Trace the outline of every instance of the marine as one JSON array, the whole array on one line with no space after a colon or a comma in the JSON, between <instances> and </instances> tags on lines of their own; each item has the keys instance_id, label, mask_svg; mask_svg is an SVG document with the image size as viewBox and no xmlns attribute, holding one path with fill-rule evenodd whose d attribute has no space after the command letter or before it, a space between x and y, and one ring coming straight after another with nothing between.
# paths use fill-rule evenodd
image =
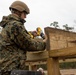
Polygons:
<instances>
[{"instance_id":1,"label":"marine","mask_svg":"<svg viewBox=\"0 0 76 75\"><path fill-rule=\"evenodd\" d=\"M24 2L20 1L16 1L12 3L9 8L11 12L12 13L7 16L3 16L1 23L0 21L0 25L2 28L1 34L0 47L0 75L10 75L10 72L13 70L26 70L25 64L26 64L25 62L27 57L26 54L27 51L36 51L45 50L46 46L46 41L44 40L41 41L40 39L40 41L32 38L31 37L25 27L24 24L26 21L24 20L26 17L30 12L29 8L28 7Z\"/></svg>"}]
</instances>

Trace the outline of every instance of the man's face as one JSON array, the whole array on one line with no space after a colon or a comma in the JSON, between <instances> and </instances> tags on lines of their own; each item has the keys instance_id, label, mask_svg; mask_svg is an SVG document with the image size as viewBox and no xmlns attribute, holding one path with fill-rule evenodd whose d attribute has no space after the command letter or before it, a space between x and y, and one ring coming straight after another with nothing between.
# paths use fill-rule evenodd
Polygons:
<instances>
[{"instance_id":1,"label":"man's face","mask_svg":"<svg viewBox=\"0 0 76 75\"><path fill-rule=\"evenodd\" d=\"M24 12L22 12L21 15L21 19L25 19L27 14Z\"/></svg>"}]
</instances>

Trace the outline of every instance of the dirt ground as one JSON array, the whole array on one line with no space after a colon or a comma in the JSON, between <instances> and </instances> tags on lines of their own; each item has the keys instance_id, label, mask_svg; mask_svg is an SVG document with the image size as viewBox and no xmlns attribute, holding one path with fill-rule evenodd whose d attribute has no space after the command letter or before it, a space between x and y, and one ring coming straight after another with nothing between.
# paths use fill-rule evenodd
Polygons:
<instances>
[{"instance_id":1,"label":"dirt ground","mask_svg":"<svg viewBox=\"0 0 76 75\"><path fill-rule=\"evenodd\" d=\"M60 70L61 75L76 75L76 69L65 69L67 70L63 69L65 70ZM47 75L47 72L45 70L45 75Z\"/></svg>"},{"instance_id":2,"label":"dirt ground","mask_svg":"<svg viewBox=\"0 0 76 75\"><path fill-rule=\"evenodd\" d=\"M76 69L65 69L67 70L63 69L65 70L60 70L61 75L76 75Z\"/></svg>"}]
</instances>

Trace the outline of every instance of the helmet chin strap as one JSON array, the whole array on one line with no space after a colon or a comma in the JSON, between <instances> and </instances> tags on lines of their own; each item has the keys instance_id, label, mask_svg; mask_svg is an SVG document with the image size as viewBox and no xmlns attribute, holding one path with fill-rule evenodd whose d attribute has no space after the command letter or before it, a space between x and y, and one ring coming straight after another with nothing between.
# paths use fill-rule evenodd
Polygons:
<instances>
[{"instance_id":1,"label":"helmet chin strap","mask_svg":"<svg viewBox=\"0 0 76 75\"><path fill-rule=\"evenodd\" d=\"M21 19L21 14L23 13L15 9L11 9L11 13L14 14L18 15Z\"/></svg>"}]
</instances>

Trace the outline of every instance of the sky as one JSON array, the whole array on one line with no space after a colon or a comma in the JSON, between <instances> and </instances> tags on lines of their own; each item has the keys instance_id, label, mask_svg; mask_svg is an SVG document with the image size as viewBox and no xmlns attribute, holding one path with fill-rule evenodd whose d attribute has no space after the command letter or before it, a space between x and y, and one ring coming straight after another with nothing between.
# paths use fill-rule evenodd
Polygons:
<instances>
[{"instance_id":1,"label":"sky","mask_svg":"<svg viewBox=\"0 0 76 75\"><path fill-rule=\"evenodd\" d=\"M58 24L60 27L61 29L63 25L68 24L68 26L73 27L74 27L75 32L76 30L76 0L19 0L25 2L29 8L30 9L30 13L25 20L26 20L25 26L28 31L33 30L31 31L36 30L37 27L41 27L43 31L45 27L52 27L49 25L55 21L56 21L60 24ZM2 18L2 16L6 16L10 14L9 6L16 0L1 0L0 3L0 21Z\"/></svg>"}]
</instances>

